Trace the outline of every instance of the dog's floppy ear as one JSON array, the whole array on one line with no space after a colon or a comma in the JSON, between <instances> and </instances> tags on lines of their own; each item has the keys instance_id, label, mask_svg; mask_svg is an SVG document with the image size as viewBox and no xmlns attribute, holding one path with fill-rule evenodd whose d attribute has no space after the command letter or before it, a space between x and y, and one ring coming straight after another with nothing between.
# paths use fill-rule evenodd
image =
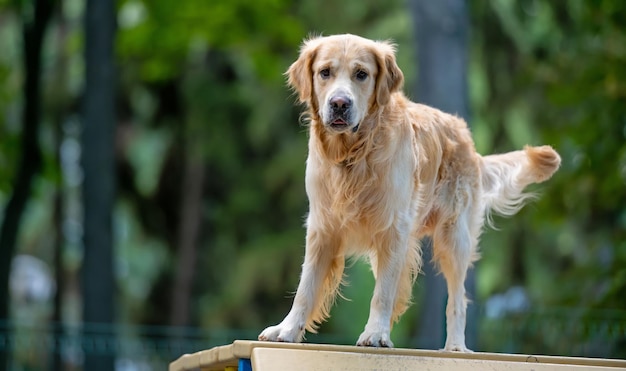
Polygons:
<instances>
[{"instance_id":1,"label":"dog's floppy ear","mask_svg":"<svg viewBox=\"0 0 626 371\"><path fill-rule=\"evenodd\" d=\"M385 41L383 42L376 42L376 46L373 50L378 66L378 75L376 81L376 103L380 106L387 104L391 93L397 91L402 87L404 80L403 74L396 62L395 53L395 45L389 42Z\"/></svg>"},{"instance_id":2,"label":"dog's floppy ear","mask_svg":"<svg viewBox=\"0 0 626 371\"><path fill-rule=\"evenodd\" d=\"M319 42L319 38L312 38L305 41L302 45L299 57L289 68L286 73L288 85L297 92L300 103L310 103L313 91L313 76L312 65L316 55Z\"/></svg>"}]
</instances>

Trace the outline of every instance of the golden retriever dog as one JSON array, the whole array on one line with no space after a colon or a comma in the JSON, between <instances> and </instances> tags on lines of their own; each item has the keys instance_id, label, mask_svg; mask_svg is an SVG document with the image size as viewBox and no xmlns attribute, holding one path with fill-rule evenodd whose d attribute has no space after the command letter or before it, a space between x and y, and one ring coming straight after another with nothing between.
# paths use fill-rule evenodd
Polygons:
<instances>
[{"instance_id":1,"label":"golden retriever dog","mask_svg":"<svg viewBox=\"0 0 626 371\"><path fill-rule=\"evenodd\" d=\"M493 211L503 215L514 215L532 195L524 192L526 185L548 180L560 165L560 157L550 146L530 147L503 154L483 156L477 153L469 130L463 119L411 101L401 91L404 77L396 62L394 45L350 35L324 36L304 41L299 57L287 70L288 83L307 107L309 138L305 182L310 209L306 221L306 250L300 280L291 310L280 324L266 328L258 337L265 341L301 342L306 330L314 332L319 324L327 318L343 277L345 257L362 254L368 258L376 281L367 322L357 342L359 346L393 347L389 331L410 304L412 287L421 266L420 238L427 236L432 238L434 260L447 281L448 299L446 310L446 351L468 352L465 343L466 302L464 283L467 270L478 257L477 246L483 226Z\"/></svg>"}]
</instances>

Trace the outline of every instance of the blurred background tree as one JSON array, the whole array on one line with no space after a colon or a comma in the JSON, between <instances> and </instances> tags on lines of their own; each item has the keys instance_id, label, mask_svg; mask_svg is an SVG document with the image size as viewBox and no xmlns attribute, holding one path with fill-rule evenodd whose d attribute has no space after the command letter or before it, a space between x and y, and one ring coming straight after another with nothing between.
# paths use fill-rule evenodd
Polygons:
<instances>
[{"instance_id":1,"label":"blurred background tree","mask_svg":"<svg viewBox=\"0 0 626 371\"><path fill-rule=\"evenodd\" d=\"M83 1L0 0L0 155L0 201L3 227L0 241L12 240L4 225L14 224L14 249L2 247L0 273L9 311L3 318L2 344L14 344L11 368L43 368L57 354L56 369L77 369L99 343L117 349L116 368L161 367L179 354L243 338L253 338L265 326L280 320L289 309L302 262L304 238L302 223L307 206L303 181L307 131L298 118L301 110L285 86L283 73L296 58L300 41L310 34L353 33L376 39L393 39L398 45L398 62L407 77L405 92L415 100L426 99L413 87L420 82L422 56L416 42L430 38L411 15L410 2L400 1L189 0L185 2L128 0L117 1L115 51L116 123L114 148L117 195L113 212L113 263L116 325L90 331L80 341L81 309L80 270L88 248L83 242L85 206L81 196L89 170L81 168L83 118L78 113L85 97L84 22L85 7ZM465 2L469 20L467 74L469 121L480 153L503 152L528 144L552 144L564 158L562 168L552 180L536 188L542 196L511 220L496 219L499 231L486 231L481 244L483 258L476 268L476 292L472 302L478 316L476 350L618 357L626 357L626 104L626 3L615 1L490 0ZM374 280L366 265L354 260L347 270L349 285L342 290L351 301L338 301L330 321L307 340L353 344L366 320ZM22 141L33 134L26 121L38 99L26 94L32 74L24 64L28 42L20 33L32 23L41 29L41 115L35 120L36 150L41 153L40 169L32 174L32 187L18 184L25 156L33 150ZM415 303L391 334L397 346L417 346L422 317L431 303L422 278L415 286ZM52 7L49 23L35 16L41 4ZM11 206L11 200L28 191L21 212ZM444 17L437 22L446 30L455 29L455 18ZM42 334L58 340L45 347ZM95 169L96 183L105 170ZM27 269L40 273L23 276ZM19 261L10 257L36 257Z\"/></svg>"}]
</instances>

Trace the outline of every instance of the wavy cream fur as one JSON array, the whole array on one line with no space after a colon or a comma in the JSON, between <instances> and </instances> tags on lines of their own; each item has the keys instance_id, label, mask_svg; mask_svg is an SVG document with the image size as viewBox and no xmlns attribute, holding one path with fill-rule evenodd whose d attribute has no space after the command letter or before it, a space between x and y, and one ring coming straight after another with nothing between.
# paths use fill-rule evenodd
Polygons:
<instances>
[{"instance_id":1,"label":"wavy cream fur","mask_svg":"<svg viewBox=\"0 0 626 371\"><path fill-rule=\"evenodd\" d=\"M521 151L483 157L477 154L467 124L460 118L408 100L401 91L403 76L395 61L395 48L391 43L372 41L351 34L312 38L304 43L298 59L287 71L288 81L307 108L310 135L306 174L306 188L309 201L305 257L300 281L291 311L280 324L266 328L259 336L260 340L298 342L302 340L306 330L313 331L326 319L343 278L345 256L356 254L369 257L376 281L368 321L356 344L367 346L391 346L390 333L393 324L410 304L412 286L421 266L420 238L430 235L433 240L434 258L447 281L449 297L446 309L447 327L446 350L467 351L464 334L466 304L464 282L468 267L478 258L477 247L482 228L491 211L506 215L514 215L531 195L522 192L528 184L547 180L559 168L560 158L550 146L528 147ZM335 114L330 99L340 94L350 99L345 128L331 125Z\"/></svg>"}]
</instances>

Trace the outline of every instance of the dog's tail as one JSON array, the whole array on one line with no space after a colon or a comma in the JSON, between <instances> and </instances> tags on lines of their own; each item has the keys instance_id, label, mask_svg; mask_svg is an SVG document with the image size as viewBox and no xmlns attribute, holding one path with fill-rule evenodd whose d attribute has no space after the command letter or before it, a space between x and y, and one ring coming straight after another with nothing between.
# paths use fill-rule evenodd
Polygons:
<instances>
[{"instance_id":1,"label":"dog's tail","mask_svg":"<svg viewBox=\"0 0 626 371\"><path fill-rule=\"evenodd\" d=\"M481 174L483 193L483 200L488 223L493 226L491 216L492 211L505 216L509 216L518 212L524 205L527 200L535 198L535 194L523 191L525 187L533 183L540 183L549 179L560 166L561 159L557 152L550 146L531 147L527 145L523 150L510 152L504 154L490 155L482 157Z\"/></svg>"}]
</instances>

